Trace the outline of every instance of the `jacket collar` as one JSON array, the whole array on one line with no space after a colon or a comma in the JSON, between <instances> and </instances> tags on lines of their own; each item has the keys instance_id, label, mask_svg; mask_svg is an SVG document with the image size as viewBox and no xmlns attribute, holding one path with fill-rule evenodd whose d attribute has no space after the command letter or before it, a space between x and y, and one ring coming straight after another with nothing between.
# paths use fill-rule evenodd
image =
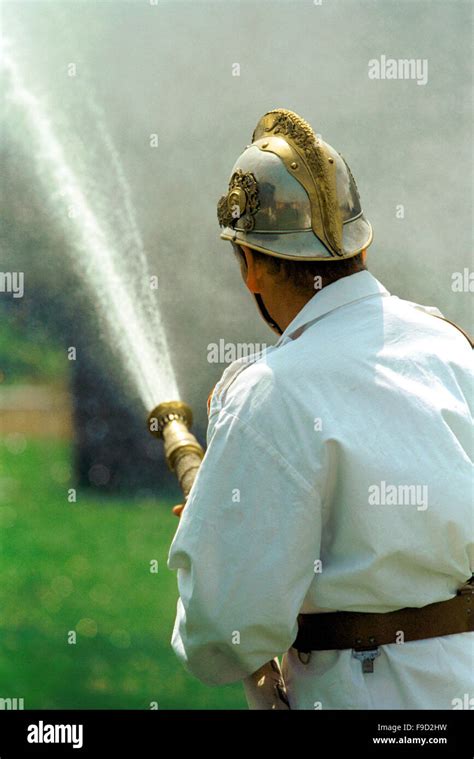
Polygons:
<instances>
[{"instance_id":1,"label":"jacket collar","mask_svg":"<svg viewBox=\"0 0 474 759\"><path fill-rule=\"evenodd\" d=\"M298 313L280 337L275 347L279 346L300 336L311 324L333 311L352 302L377 295L382 296L389 296L390 294L382 284L366 269L338 280L325 287L313 296Z\"/></svg>"}]
</instances>

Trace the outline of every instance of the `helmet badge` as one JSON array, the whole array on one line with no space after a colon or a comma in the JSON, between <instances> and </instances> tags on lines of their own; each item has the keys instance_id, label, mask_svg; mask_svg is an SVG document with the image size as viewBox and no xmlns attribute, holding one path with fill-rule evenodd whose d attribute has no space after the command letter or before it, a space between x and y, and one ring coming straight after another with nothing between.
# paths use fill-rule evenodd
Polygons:
<instances>
[{"instance_id":1,"label":"helmet badge","mask_svg":"<svg viewBox=\"0 0 474 759\"><path fill-rule=\"evenodd\" d=\"M250 231L254 228L255 222L254 217L260 206L259 200L258 185L253 172L245 172L238 168L231 176L227 194L222 196L218 203L217 213L220 226L224 227L229 226L234 227L239 220L239 227L246 231Z\"/></svg>"}]
</instances>

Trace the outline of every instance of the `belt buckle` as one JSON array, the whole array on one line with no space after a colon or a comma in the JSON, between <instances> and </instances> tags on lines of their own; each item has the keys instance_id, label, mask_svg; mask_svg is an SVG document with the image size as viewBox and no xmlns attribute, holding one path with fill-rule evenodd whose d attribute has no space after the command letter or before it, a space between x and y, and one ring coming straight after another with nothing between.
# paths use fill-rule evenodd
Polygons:
<instances>
[{"instance_id":1,"label":"belt buckle","mask_svg":"<svg viewBox=\"0 0 474 759\"><path fill-rule=\"evenodd\" d=\"M380 655L380 651L378 645L372 649L360 650L352 649L352 656L357 659L361 661L362 667L362 672L365 674L369 674L374 672L374 660Z\"/></svg>"}]
</instances>

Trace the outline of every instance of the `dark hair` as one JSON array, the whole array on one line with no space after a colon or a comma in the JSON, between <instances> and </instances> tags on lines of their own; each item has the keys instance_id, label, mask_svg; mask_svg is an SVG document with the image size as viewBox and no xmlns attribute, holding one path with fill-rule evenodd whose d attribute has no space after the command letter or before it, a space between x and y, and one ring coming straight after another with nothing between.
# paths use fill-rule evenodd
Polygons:
<instances>
[{"instance_id":1,"label":"dark hair","mask_svg":"<svg viewBox=\"0 0 474 759\"><path fill-rule=\"evenodd\" d=\"M251 249L256 260L262 262L270 274L278 276L286 280L297 292L313 292L317 289L324 287L341 278L366 269L362 256L362 252L350 258L337 260L331 259L320 261L311 261L291 260L273 256ZM232 242L233 249L241 263L245 264L244 254L239 244ZM320 278L316 288L316 278Z\"/></svg>"}]
</instances>

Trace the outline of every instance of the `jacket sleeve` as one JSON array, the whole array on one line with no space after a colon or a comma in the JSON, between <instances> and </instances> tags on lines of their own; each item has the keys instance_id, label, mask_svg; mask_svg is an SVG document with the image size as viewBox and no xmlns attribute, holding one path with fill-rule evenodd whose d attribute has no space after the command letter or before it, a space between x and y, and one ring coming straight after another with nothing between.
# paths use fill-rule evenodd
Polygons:
<instances>
[{"instance_id":1,"label":"jacket sleeve","mask_svg":"<svg viewBox=\"0 0 474 759\"><path fill-rule=\"evenodd\" d=\"M250 425L237 416L223 409L219 413L207 451L170 549L167 567L178 570L179 601L171 645L187 670L207 684L223 684L243 679L273 657L286 651L295 640L297 629L297 616L314 576L315 564L320 555L321 513L318 489L306 481L254 423Z\"/></svg>"}]
</instances>

